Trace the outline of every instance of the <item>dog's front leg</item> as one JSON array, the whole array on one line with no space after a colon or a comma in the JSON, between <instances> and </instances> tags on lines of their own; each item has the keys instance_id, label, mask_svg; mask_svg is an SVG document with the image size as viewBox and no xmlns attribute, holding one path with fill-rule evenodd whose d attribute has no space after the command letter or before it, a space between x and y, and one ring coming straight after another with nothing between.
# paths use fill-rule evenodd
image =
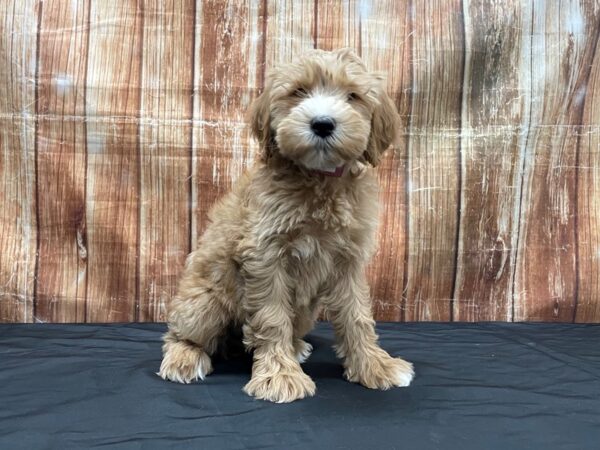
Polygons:
<instances>
[{"instance_id":1,"label":"dog's front leg","mask_svg":"<svg viewBox=\"0 0 600 450\"><path fill-rule=\"evenodd\" d=\"M256 257L246 261L244 265L246 298L245 303L247 318L244 327L244 342L247 348L254 350L254 360L251 379L243 389L246 393L257 398L280 403L288 402L314 395L316 389L313 381L303 372L295 354L294 339L294 309L292 303L292 281L281 262L275 258L268 261L261 257Z\"/></svg>"},{"instance_id":2,"label":"dog's front leg","mask_svg":"<svg viewBox=\"0 0 600 450\"><path fill-rule=\"evenodd\" d=\"M378 345L371 308L369 289L361 268L340 270L341 277L328 289L327 294L323 300L324 305L333 324L338 342L336 349L338 356L344 359L345 377L352 382L357 382L369 388L376 389L388 389L395 386L409 386L414 374L412 364L400 358L393 358Z\"/></svg>"}]
</instances>

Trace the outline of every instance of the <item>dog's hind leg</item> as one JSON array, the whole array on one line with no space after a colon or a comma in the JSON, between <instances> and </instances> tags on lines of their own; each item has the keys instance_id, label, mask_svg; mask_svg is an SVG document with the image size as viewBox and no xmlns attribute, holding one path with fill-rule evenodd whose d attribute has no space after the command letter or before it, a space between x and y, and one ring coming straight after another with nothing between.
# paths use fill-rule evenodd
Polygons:
<instances>
[{"instance_id":1,"label":"dog's hind leg","mask_svg":"<svg viewBox=\"0 0 600 450\"><path fill-rule=\"evenodd\" d=\"M210 356L216 351L219 341L233 317L230 301L222 295L210 289L197 287L193 289L185 289L185 296L180 288L179 294L174 298L170 308L169 321L169 331L164 335L163 358L158 375L165 379L182 383L189 383L198 379L202 379L212 372L212 365Z\"/></svg>"}]
</instances>

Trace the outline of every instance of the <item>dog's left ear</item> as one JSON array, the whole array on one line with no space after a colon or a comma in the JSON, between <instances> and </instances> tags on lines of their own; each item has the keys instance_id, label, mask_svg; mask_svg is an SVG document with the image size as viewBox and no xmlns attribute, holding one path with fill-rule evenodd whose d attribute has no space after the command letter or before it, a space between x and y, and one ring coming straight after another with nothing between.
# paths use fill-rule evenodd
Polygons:
<instances>
[{"instance_id":1,"label":"dog's left ear","mask_svg":"<svg viewBox=\"0 0 600 450\"><path fill-rule=\"evenodd\" d=\"M261 159L266 160L271 156L273 143L272 141L270 127L270 111L269 106L270 102L268 86L266 86L262 94L254 100L250 107L248 115L248 120L250 124L252 133L257 140L261 148Z\"/></svg>"},{"instance_id":2,"label":"dog's left ear","mask_svg":"<svg viewBox=\"0 0 600 450\"><path fill-rule=\"evenodd\" d=\"M380 75L375 75L378 80L377 95L378 104L375 107L372 116L371 127L371 131L367 148L364 154L364 159L374 167L378 165L382 154L396 141L400 119L395 103L385 90L384 77Z\"/></svg>"}]
</instances>

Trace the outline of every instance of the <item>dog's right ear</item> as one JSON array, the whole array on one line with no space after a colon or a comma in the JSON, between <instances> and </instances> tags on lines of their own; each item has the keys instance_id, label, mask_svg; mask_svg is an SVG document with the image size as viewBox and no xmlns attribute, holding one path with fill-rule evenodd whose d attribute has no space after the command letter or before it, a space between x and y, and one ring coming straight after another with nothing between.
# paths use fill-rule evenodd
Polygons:
<instances>
[{"instance_id":1,"label":"dog's right ear","mask_svg":"<svg viewBox=\"0 0 600 450\"><path fill-rule=\"evenodd\" d=\"M271 135L270 124L270 110L269 108L270 100L267 87L262 94L254 100L249 109L249 123L250 123L253 136L257 139L261 148L261 159L268 160L272 154L273 149L272 148L273 144Z\"/></svg>"}]
</instances>

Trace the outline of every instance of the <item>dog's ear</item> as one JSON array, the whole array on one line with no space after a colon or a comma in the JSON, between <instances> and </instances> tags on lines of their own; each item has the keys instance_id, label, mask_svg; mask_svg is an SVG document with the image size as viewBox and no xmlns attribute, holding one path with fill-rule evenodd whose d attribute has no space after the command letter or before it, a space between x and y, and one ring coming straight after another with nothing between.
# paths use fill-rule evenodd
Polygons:
<instances>
[{"instance_id":1,"label":"dog's ear","mask_svg":"<svg viewBox=\"0 0 600 450\"><path fill-rule=\"evenodd\" d=\"M384 84L384 76L377 74L378 83L376 96L378 101L373 111L371 123L371 130L367 148L364 154L364 159L374 167L378 165L382 154L388 147L396 142L400 118L393 100L386 92Z\"/></svg>"},{"instance_id":2,"label":"dog's ear","mask_svg":"<svg viewBox=\"0 0 600 450\"><path fill-rule=\"evenodd\" d=\"M270 102L269 89L265 86L265 90L254 100L249 109L248 118L251 128L252 133L259 143L261 150L261 159L266 160L272 155L272 140L270 128L270 111L269 106Z\"/></svg>"}]
</instances>

